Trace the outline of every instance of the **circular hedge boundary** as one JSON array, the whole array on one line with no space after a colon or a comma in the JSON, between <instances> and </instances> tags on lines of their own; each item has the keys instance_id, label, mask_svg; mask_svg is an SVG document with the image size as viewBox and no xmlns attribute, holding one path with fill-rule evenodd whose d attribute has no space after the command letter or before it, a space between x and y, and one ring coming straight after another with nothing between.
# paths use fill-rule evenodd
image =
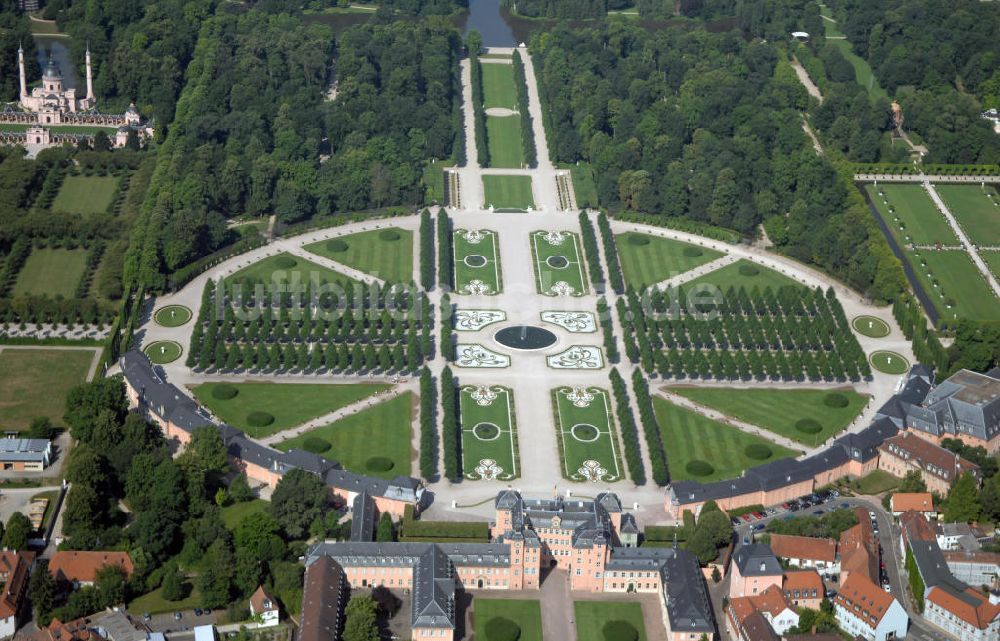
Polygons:
<instances>
[{"instance_id":1,"label":"circular hedge boundary","mask_svg":"<svg viewBox=\"0 0 1000 641\"><path fill-rule=\"evenodd\" d=\"M166 364L177 360L183 352L181 345L174 341L155 341L144 348L144 352L152 364Z\"/></svg>"},{"instance_id":2,"label":"circular hedge boundary","mask_svg":"<svg viewBox=\"0 0 1000 641\"><path fill-rule=\"evenodd\" d=\"M614 620L606 622L602 629L602 633L604 641L637 641L639 637L638 630L629 622L622 620Z\"/></svg>"},{"instance_id":3,"label":"circular hedge boundary","mask_svg":"<svg viewBox=\"0 0 1000 641\"><path fill-rule=\"evenodd\" d=\"M641 234L633 233L629 234L627 242L631 245L636 246L642 246L649 245L651 241L649 237Z\"/></svg>"},{"instance_id":4,"label":"circular hedge boundary","mask_svg":"<svg viewBox=\"0 0 1000 641\"><path fill-rule=\"evenodd\" d=\"M799 431L806 434L816 434L822 431L822 425L816 420L808 418L799 419L795 424L795 428Z\"/></svg>"},{"instance_id":5,"label":"circular hedge boundary","mask_svg":"<svg viewBox=\"0 0 1000 641\"><path fill-rule=\"evenodd\" d=\"M599 430L595 426L585 423L575 424L571 429L571 433L575 439L581 442L594 442L599 438L600 434Z\"/></svg>"},{"instance_id":6,"label":"circular hedge boundary","mask_svg":"<svg viewBox=\"0 0 1000 641\"><path fill-rule=\"evenodd\" d=\"M387 472L391 470L395 467L395 463L387 457L375 456L366 460L365 465L366 470L373 472Z\"/></svg>"},{"instance_id":7,"label":"circular hedge boundary","mask_svg":"<svg viewBox=\"0 0 1000 641\"><path fill-rule=\"evenodd\" d=\"M486 441L496 440L500 434L500 428L495 424L488 422L481 422L473 427L473 433L479 440Z\"/></svg>"},{"instance_id":8,"label":"circular hedge boundary","mask_svg":"<svg viewBox=\"0 0 1000 641\"><path fill-rule=\"evenodd\" d=\"M235 398L239 392L238 388L228 383L220 383L213 388L211 394L213 398L220 400L229 400Z\"/></svg>"},{"instance_id":9,"label":"circular hedge boundary","mask_svg":"<svg viewBox=\"0 0 1000 641\"><path fill-rule=\"evenodd\" d=\"M488 262L485 256L477 254L471 254L465 257L463 261L466 265L473 268L477 268L485 266Z\"/></svg>"},{"instance_id":10,"label":"circular hedge boundary","mask_svg":"<svg viewBox=\"0 0 1000 641\"><path fill-rule=\"evenodd\" d=\"M743 276L750 277L756 276L760 274L760 269L754 265L750 264L741 264L738 268L739 274Z\"/></svg>"},{"instance_id":11,"label":"circular hedge boundary","mask_svg":"<svg viewBox=\"0 0 1000 641\"><path fill-rule=\"evenodd\" d=\"M685 247L682 252L685 257L698 257L703 256L704 252L698 247L691 246L689 247Z\"/></svg>"},{"instance_id":12,"label":"circular hedge boundary","mask_svg":"<svg viewBox=\"0 0 1000 641\"><path fill-rule=\"evenodd\" d=\"M329 241L326 245L327 249L332 252L339 253L346 252L349 248L348 243L344 241L339 239Z\"/></svg>"},{"instance_id":13,"label":"circular hedge boundary","mask_svg":"<svg viewBox=\"0 0 1000 641\"><path fill-rule=\"evenodd\" d=\"M391 229L387 229L381 231L378 236L380 240L387 241L391 242L400 240L401 236L396 230Z\"/></svg>"},{"instance_id":14,"label":"circular hedge boundary","mask_svg":"<svg viewBox=\"0 0 1000 641\"><path fill-rule=\"evenodd\" d=\"M761 443L751 443L744 448L744 453L748 458L756 460L765 460L769 458L773 455L773 452L769 446Z\"/></svg>"},{"instance_id":15,"label":"circular hedge boundary","mask_svg":"<svg viewBox=\"0 0 1000 641\"><path fill-rule=\"evenodd\" d=\"M321 454L329 450L332 446L330 443L320 438L312 436L314 437L307 437L303 442L303 449L308 452L316 454Z\"/></svg>"},{"instance_id":16,"label":"circular hedge boundary","mask_svg":"<svg viewBox=\"0 0 1000 641\"><path fill-rule=\"evenodd\" d=\"M715 471L714 467L706 461L698 459L695 459L688 462L685 468L688 473L693 476L702 476L700 477L708 476L714 473Z\"/></svg>"},{"instance_id":17,"label":"circular hedge boundary","mask_svg":"<svg viewBox=\"0 0 1000 641\"><path fill-rule=\"evenodd\" d=\"M845 395L838 392L829 392L824 396L823 401L824 405L833 408L846 408L851 403Z\"/></svg>"},{"instance_id":18,"label":"circular hedge boundary","mask_svg":"<svg viewBox=\"0 0 1000 641\"><path fill-rule=\"evenodd\" d=\"M280 269L291 269L297 265L297 261L292 257L282 255L284 256L278 256L275 260L275 266Z\"/></svg>"},{"instance_id":19,"label":"circular hedge boundary","mask_svg":"<svg viewBox=\"0 0 1000 641\"><path fill-rule=\"evenodd\" d=\"M559 255L555 255L546 258L546 264L550 267L557 269L564 269L569 265L569 261L566 257Z\"/></svg>"},{"instance_id":20,"label":"circular hedge boundary","mask_svg":"<svg viewBox=\"0 0 1000 641\"><path fill-rule=\"evenodd\" d=\"M247 424L252 427L266 427L274 423L275 417L269 413L261 411L253 411L248 414L246 418Z\"/></svg>"},{"instance_id":21,"label":"circular hedge boundary","mask_svg":"<svg viewBox=\"0 0 1000 641\"><path fill-rule=\"evenodd\" d=\"M882 338L888 336L890 329L889 325L882 320L873 316L863 315L854 318L851 322L852 328L859 333L870 338Z\"/></svg>"},{"instance_id":22,"label":"circular hedge boundary","mask_svg":"<svg viewBox=\"0 0 1000 641\"><path fill-rule=\"evenodd\" d=\"M181 305L168 305L156 311L154 315L154 319L157 324L164 327L178 327L183 325L190 321L193 315L191 311L188 307Z\"/></svg>"}]
</instances>

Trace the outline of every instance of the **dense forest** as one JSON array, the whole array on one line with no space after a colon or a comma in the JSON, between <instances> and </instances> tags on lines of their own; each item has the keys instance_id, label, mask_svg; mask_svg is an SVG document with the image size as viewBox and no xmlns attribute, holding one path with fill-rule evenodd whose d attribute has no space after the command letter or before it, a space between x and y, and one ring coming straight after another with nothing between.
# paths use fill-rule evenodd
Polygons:
<instances>
[{"instance_id":1,"label":"dense forest","mask_svg":"<svg viewBox=\"0 0 1000 641\"><path fill-rule=\"evenodd\" d=\"M19 13L16 8L17 4L16 0L0 0L0 102L16 101L19 89L18 82L17 51L19 46L24 47L28 78L38 78L41 73L36 57L36 51L27 17Z\"/></svg>"},{"instance_id":2,"label":"dense forest","mask_svg":"<svg viewBox=\"0 0 1000 641\"><path fill-rule=\"evenodd\" d=\"M579 19L577 18L592 18L605 16L609 10L620 10L628 8L634 5L634 0L503 0L502 6L520 15L530 17Z\"/></svg>"},{"instance_id":3,"label":"dense forest","mask_svg":"<svg viewBox=\"0 0 1000 641\"><path fill-rule=\"evenodd\" d=\"M982 109L1000 106L1000 17L994 4L968 0L944 3L927 0L838 0L830 3L838 22L856 53L868 61L877 80L902 105L906 129L917 132L927 141L930 152L925 161L944 163L1000 163L1000 140L980 116Z\"/></svg>"},{"instance_id":4,"label":"dense forest","mask_svg":"<svg viewBox=\"0 0 1000 641\"><path fill-rule=\"evenodd\" d=\"M751 234L758 224L768 219L771 240L790 255L818 265L878 299L891 299L902 287L901 272L867 210L831 161L815 153L803 132L800 111L808 106L807 96L781 51L764 42L743 40L737 33L712 34L702 30L649 32L627 23L611 23L599 29L573 31L561 26L531 41L548 118L547 130L554 159L567 164L585 160L593 165L600 201L614 210L632 210L665 217L683 217Z\"/></svg>"},{"instance_id":5,"label":"dense forest","mask_svg":"<svg viewBox=\"0 0 1000 641\"><path fill-rule=\"evenodd\" d=\"M300 17L223 11L205 22L170 137L160 151L159 162L126 266L129 277L160 288L164 275L228 243L225 220L232 215L275 213L281 222L291 223L314 215L399 204L417 204L422 200L421 165L427 157L450 157L456 133L458 87L456 73L460 39L451 28L420 23L365 24L348 29L336 43L325 25L305 24ZM328 64L336 54L335 86L328 92Z\"/></svg>"}]
</instances>

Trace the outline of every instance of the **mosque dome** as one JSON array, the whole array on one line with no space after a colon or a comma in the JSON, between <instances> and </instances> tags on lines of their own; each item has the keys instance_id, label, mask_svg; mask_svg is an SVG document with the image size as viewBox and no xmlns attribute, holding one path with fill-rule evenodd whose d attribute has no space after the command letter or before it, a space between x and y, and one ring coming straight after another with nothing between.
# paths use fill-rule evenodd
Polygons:
<instances>
[{"instance_id":1,"label":"mosque dome","mask_svg":"<svg viewBox=\"0 0 1000 641\"><path fill-rule=\"evenodd\" d=\"M43 78L53 80L62 79L61 70L50 55L48 62L44 71Z\"/></svg>"}]
</instances>

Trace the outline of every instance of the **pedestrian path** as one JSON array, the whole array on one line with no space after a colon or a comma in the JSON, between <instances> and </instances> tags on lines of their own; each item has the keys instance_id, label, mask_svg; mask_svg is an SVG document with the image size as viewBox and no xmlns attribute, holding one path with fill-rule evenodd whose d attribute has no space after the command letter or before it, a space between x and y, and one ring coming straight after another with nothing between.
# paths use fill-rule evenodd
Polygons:
<instances>
[{"instance_id":1,"label":"pedestrian path","mask_svg":"<svg viewBox=\"0 0 1000 641\"><path fill-rule=\"evenodd\" d=\"M946 218L951 227L982 276L986 281L995 295L1000 299L1000 285L990 269L983 260L966 234L937 192L930 181L925 181L924 186L937 207Z\"/></svg>"}]
</instances>

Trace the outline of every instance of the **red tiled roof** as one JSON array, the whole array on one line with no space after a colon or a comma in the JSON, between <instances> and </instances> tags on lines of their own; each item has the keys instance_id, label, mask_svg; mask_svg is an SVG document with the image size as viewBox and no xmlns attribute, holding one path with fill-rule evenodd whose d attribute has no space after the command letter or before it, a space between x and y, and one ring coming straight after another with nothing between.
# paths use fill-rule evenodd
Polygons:
<instances>
[{"instance_id":1,"label":"red tiled roof","mask_svg":"<svg viewBox=\"0 0 1000 641\"><path fill-rule=\"evenodd\" d=\"M831 539L779 534L772 534L770 538L770 547L776 556L784 558L794 558L828 562L833 563L836 558L837 542Z\"/></svg>"},{"instance_id":2,"label":"red tiled roof","mask_svg":"<svg viewBox=\"0 0 1000 641\"><path fill-rule=\"evenodd\" d=\"M21 609L21 600L25 593L30 569L36 554L32 552L19 552L3 550L0 553L0 574L5 576L3 587L0 591L0 618L7 618L16 614Z\"/></svg>"},{"instance_id":3,"label":"red tiled roof","mask_svg":"<svg viewBox=\"0 0 1000 641\"><path fill-rule=\"evenodd\" d=\"M897 512L915 511L920 512L931 512L935 511L932 494L926 493L896 493L892 495L890 500L891 512Z\"/></svg>"},{"instance_id":4,"label":"red tiled roof","mask_svg":"<svg viewBox=\"0 0 1000 641\"><path fill-rule=\"evenodd\" d=\"M924 471L946 481L951 485L962 473L978 471L978 466L954 453L949 451L923 438L905 431L884 441L879 449L888 454L904 460Z\"/></svg>"},{"instance_id":5,"label":"red tiled roof","mask_svg":"<svg viewBox=\"0 0 1000 641\"><path fill-rule=\"evenodd\" d=\"M980 630L985 630L1000 614L1000 604L992 604L973 588L968 587L963 594L967 597L969 601L974 601L976 606L939 587L932 587L927 596L927 600L946 610L965 622Z\"/></svg>"},{"instance_id":6,"label":"red tiled roof","mask_svg":"<svg viewBox=\"0 0 1000 641\"><path fill-rule=\"evenodd\" d=\"M273 611L278 610L278 605L276 600L269 594L265 590L263 586L259 586L250 598L250 604L252 613L257 614L267 611Z\"/></svg>"},{"instance_id":7,"label":"red tiled roof","mask_svg":"<svg viewBox=\"0 0 1000 641\"><path fill-rule=\"evenodd\" d=\"M49 564L49 571L55 578L73 582L93 582L99 569L107 565L120 565L124 570L127 577L133 573L133 563L127 552L101 551L58 551L53 554Z\"/></svg>"},{"instance_id":8,"label":"red tiled roof","mask_svg":"<svg viewBox=\"0 0 1000 641\"><path fill-rule=\"evenodd\" d=\"M39 637L51 641L104 641L104 638L94 629L89 626L90 620L85 617L64 623L54 618L47 627L40 631Z\"/></svg>"},{"instance_id":9,"label":"red tiled roof","mask_svg":"<svg viewBox=\"0 0 1000 641\"><path fill-rule=\"evenodd\" d=\"M989 564L1000 566L1000 553L981 551L974 551L952 550L950 551L942 551L945 560L949 562L957 562Z\"/></svg>"},{"instance_id":10,"label":"red tiled roof","mask_svg":"<svg viewBox=\"0 0 1000 641\"><path fill-rule=\"evenodd\" d=\"M798 589L800 596L797 598L816 598L823 599L825 591L823 582L817 571L813 569L789 571L784 574L782 588L786 596L790 599L796 599L794 591ZM816 597L811 596L815 590Z\"/></svg>"},{"instance_id":11,"label":"red tiled roof","mask_svg":"<svg viewBox=\"0 0 1000 641\"><path fill-rule=\"evenodd\" d=\"M859 618L863 619L868 626L876 628L894 601L893 597L866 577L858 573L852 573L842 585L835 599L836 604L844 608Z\"/></svg>"},{"instance_id":12,"label":"red tiled roof","mask_svg":"<svg viewBox=\"0 0 1000 641\"><path fill-rule=\"evenodd\" d=\"M875 540L869 516L866 509L856 508L855 512L859 520L858 524L842 532L839 543L839 547L841 558L841 573L851 574L860 572L870 579L877 576L879 564L879 557L878 546Z\"/></svg>"},{"instance_id":13,"label":"red tiled roof","mask_svg":"<svg viewBox=\"0 0 1000 641\"><path fill-rule=\"evenodd\" d=\"M936 533L933 527L919 511L907 511L900 515L900 523L904 536L907 541L924 541L929 542L936 541Z\"/></svg>"}]
</instances>

